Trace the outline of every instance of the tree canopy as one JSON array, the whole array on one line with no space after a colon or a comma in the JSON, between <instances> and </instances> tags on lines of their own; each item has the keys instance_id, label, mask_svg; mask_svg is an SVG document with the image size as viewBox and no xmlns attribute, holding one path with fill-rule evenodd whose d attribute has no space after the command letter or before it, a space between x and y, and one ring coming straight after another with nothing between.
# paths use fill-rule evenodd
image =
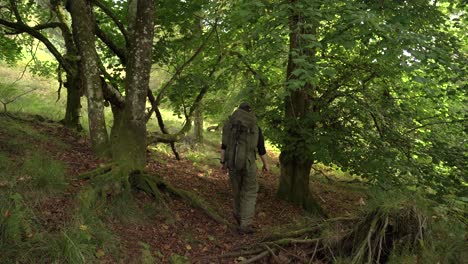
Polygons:
<instances>
[{"instance_id":1,"label":"tree canopy","mask_svg":"<svg viewBox=\"0 0 468 264\"><path fill-rule=\"evenodd\" d=\"M283 158L294 157L305 162L304 177L308 177L311 164L319 162L337 166L384 188L401 187L422 188L434 195L461 194L466 186L466 87L467 43L464 31L466 24L466 4L462 1L369 1L365 0L319 1L200 1L156 1L153 21L155 34L151 45L153 70L169 72L161 87L148 87L148 99L153 107L146 114L146 121L155 111L162 133L151 133L149 142L175 142L184 137L191 127L193 115L203 99L205 103L204 113L221 121L237 103L246 100L253 105L269 139L281 149ZM79 42L84 38L76 35L83 26L72 29L70 25L73 16L66 1L1 1L1 59L9 63L19 59L22 50L32 46L36 38L52 54L61 69L68 73L66 81L80 84L90 71L82 67L83 57ZM94 37L96 60L96 88L118 116L117 110L130 103L123 98L130 96L134 85L124 81L136 70L130 65L132 36L132 1L114 1L95 0L84 2L89 8L90 20L83 22L89 24ZM175 112L186 117L187 121L180 131L170 134L164 127L164 121L158 109L162 103L172 107ZM43 72L55 72L55 62L42 63ZM76 87L79 95L90 94L84 87ZM145 107L144 100L139 103L140 116ZM291 177L291 172L283 172Z\"/></svg>"}]
</instances>

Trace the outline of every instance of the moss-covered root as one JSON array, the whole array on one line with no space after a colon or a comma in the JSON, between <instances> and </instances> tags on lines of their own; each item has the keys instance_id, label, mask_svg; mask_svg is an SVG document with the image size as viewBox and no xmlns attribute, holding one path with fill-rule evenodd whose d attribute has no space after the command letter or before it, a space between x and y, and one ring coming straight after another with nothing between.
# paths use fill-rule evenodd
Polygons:
<instances>
[{"instance_id":1,"label":"moss-covered root","mask_svg":"<svg viewBox=\"0 0 468 264\"><path fill-rule=\"evenodd\" d=\"M158 201L160 201L162 197L159 190L158 185L162 184L162 180L158 177L152 177L149 175L135 172L130 175L129 180L130 183L133 188L143 191L148 194L152 196Z\"/></svg>"},{"instance_id":2,"label":"moss-covered root","mask_svg":"<svg viewBox=\"0 0 468 264\"><path fill-rule=\"evenodd\" d=\"M191 192L173 187L174 186L167 185L166 188L172 193L180 197L191 204L192 206L197 207L201 209L209 216L217 222L224 225L233 228L235 227L225 219L218 214L217 214L215 210L208 205L201 197Z\"/></svg>"},{"instance_id":3,"label":"moss-covered root","mask_svg":"<svg viewBox=\"0 0 468 264\"><path fill-rule=\"evenodd\" d=\"M143 191L153 196L157 199L161 197L160 190L165 190L181 198L188 203L193 206L201 209L209 216L214 220L220 224L225 225L229 227L233 227L227 220L222 217L199 196L191 192L177 188L169 184L159 177L142 173L135 173L130 176L129 181L133 187Z\"/></svg>"},{"instance_id":4,"label":"moss-covered root","mask_svg":"<svg viewBox=\"0 0 468 264\"><path fill-rule=\"evenodd\" d=\"M79 175L78 178L84 180L90 179L100 175L105 174L111 171L112 169L113 164L111 162L110 164L106 164L102 165L98 168L84 173Z\"/></svg>"}]
</instances>

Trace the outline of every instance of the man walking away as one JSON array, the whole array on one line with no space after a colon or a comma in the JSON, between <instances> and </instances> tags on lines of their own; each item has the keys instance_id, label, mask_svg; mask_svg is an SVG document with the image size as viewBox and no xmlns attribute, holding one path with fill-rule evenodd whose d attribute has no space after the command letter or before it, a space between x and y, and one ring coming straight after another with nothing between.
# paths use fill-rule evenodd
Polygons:
<instances>
[{"instance_id":1,"label":"man walking away","mask_svg":"<svg viewBox=\"0 0 468 264\"><path fill-rule=\"evenodd\" d=\"M255 114L251 111L251 107L246 103L242 103L233 113L223 127L221 151L221 162L223 171L229 170L229 175L234 197L234 217L238 225L238 231L242 234L250 234L256 232L252 225L252 220L254 216L258 187L256 173L257 169L256 162L256 151L257 149L263 164L262 170L266 172L269 168L266 159L266 153L264 139L261 130L258 126Z\"/></svg>"}]
</instances>

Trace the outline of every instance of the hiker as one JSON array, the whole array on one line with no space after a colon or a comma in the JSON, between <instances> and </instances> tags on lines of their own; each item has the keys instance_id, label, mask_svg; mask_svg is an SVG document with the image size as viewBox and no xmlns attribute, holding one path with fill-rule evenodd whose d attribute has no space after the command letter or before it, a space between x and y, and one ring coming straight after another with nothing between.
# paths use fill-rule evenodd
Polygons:
<instances>
[{"instance_id":1,"label":"hiker","mask_svg":"<svg viewBox=\"0 0 468 264\"><path fill-rule=\"evenodd\" d=\"M269 169L266 159L266 152L264 140L261 130L257 124L256 118L249 104L243 102L233 113L223 127L221 151L221 161L223 173L229 170L229 175L234 197L234 217L238 225L238 232L242 234L250 234L256 232L251 223L255 213L255 208L258 186L256 175L256 150L257 150L263 164L262 170L266 173Z\"/></svg>"}]
</instances>

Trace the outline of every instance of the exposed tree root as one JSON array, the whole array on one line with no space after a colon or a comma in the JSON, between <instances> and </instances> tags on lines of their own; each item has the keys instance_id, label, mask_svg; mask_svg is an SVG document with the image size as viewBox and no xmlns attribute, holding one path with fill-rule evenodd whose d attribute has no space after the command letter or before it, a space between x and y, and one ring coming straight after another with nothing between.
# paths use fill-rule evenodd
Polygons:
<instances>
[{"instance_id":1,"label":"exposed tree root","mask_svg":"<svg viewBox=\"0 0 468 264\"><path fill-rule=\"evenodd\" d=\"M234 226L221 216L201 197L192 192L177 188L169 184L160 177L139 172L132 172L128 178L128 181L133 188L140 190L154 197L156 201L165 203L160 191L166 191L182 199L192 206L203 210L204 213L220 224L227 226L227 227L234 228ZM79 179L93 179L96 184L101 187L103 194L111 195L120 193L118 189L123 187L113 176L113 164L108 164L96 169L79 175Z\"/></svg>"},{"instance_id":2,"label":"exposed tree root","mask_svg":"<svg viewBox=\"0 0 468 264\"><path fill-rule=\"evenodd\" d=\"M159 193L160 190L164 190L170 192L170 193L179 197L193 206L201 209L209 216L218 223L231 227L233 226L227 220L222 217L199 196L191 192L185 190L179 189L169 184L159 177L146 174L142 173L137 174L132 174L129 180L132 186L154 196L155 198L162 197Z\"/></svg>"},{"instance_id":3,"label":"exposed tree root","mask_svg":"<svg viewBox=\"0 0 468 264\"><path fill-rule=\"evenodd\" d=\"M252 258L246 260L238 263L242 264L246 264L253 263L260 260L265 257L266 257L271 254L270 251L266 250Z\"/></svg>"},{"instance_id":4,"label":"exposed tree root","mask_svg":"<svg viewBox=\"0 0 468 264\"><path fill-rule=\"evenodd\" d=\"M105 164L94 170L83 173L79 175L78 174L78 178L84 180L93 178L100 175L105 174L111 171L112 169L113 164Z\"/></svg>"},{"instance_id":5,"label":"exposed tree root","mask_svg":"<svg viewBox=\"0 0 468 264\"><path fill-rule=\"evenodd\" d=\"M320 230L319 229L323 226L320 224L316 224L318 225L314 225L307 227L295 230L291 230L286 232L280 232L268 235L261 241L274 241L276 240L289 238L296 237L300 237L305 234L310 234Z\"/></svg>"},{"instance_id":6,"label":"exposed tree root","mask_svg":"<svg viewBox=\"0 0 468 264\"><path fill-rule=\"evenodd\" d=\"M204 256L203 260L215 259L232 258L243 256L248 256L260 253L264 251L264 249L260 248L256 248L251 250L244 249L246 250L242 250L226 253L221 255L205 257Z\"/></svg>"},{"instance_id":7,"label":"exposed tree root","mask_svg":"<svg viewBox=\"0 0 468 264\"><path fill-rule=\"evenodd\" d=\"M351 263L383 263L387 262L391 254L400 254L404 252L417 255L421 245L425 241L429 220L426 216L413 205L406 204L390 208L377 208L357 218L339 218L324 220L319 223L314 223L309 226L286 232L271 235L255 245L251 245L247 251L240 251L231 255L227 254L223 256L248 256L256 254L257 255L241 263L252 263L270 255L275 258L275 254L264 248L269 247L280 250L292 259L299 259L300 263L312 263L316 261L327 263L334 263L338 257L346 259Z\"/></svg>"}]
</instances>

